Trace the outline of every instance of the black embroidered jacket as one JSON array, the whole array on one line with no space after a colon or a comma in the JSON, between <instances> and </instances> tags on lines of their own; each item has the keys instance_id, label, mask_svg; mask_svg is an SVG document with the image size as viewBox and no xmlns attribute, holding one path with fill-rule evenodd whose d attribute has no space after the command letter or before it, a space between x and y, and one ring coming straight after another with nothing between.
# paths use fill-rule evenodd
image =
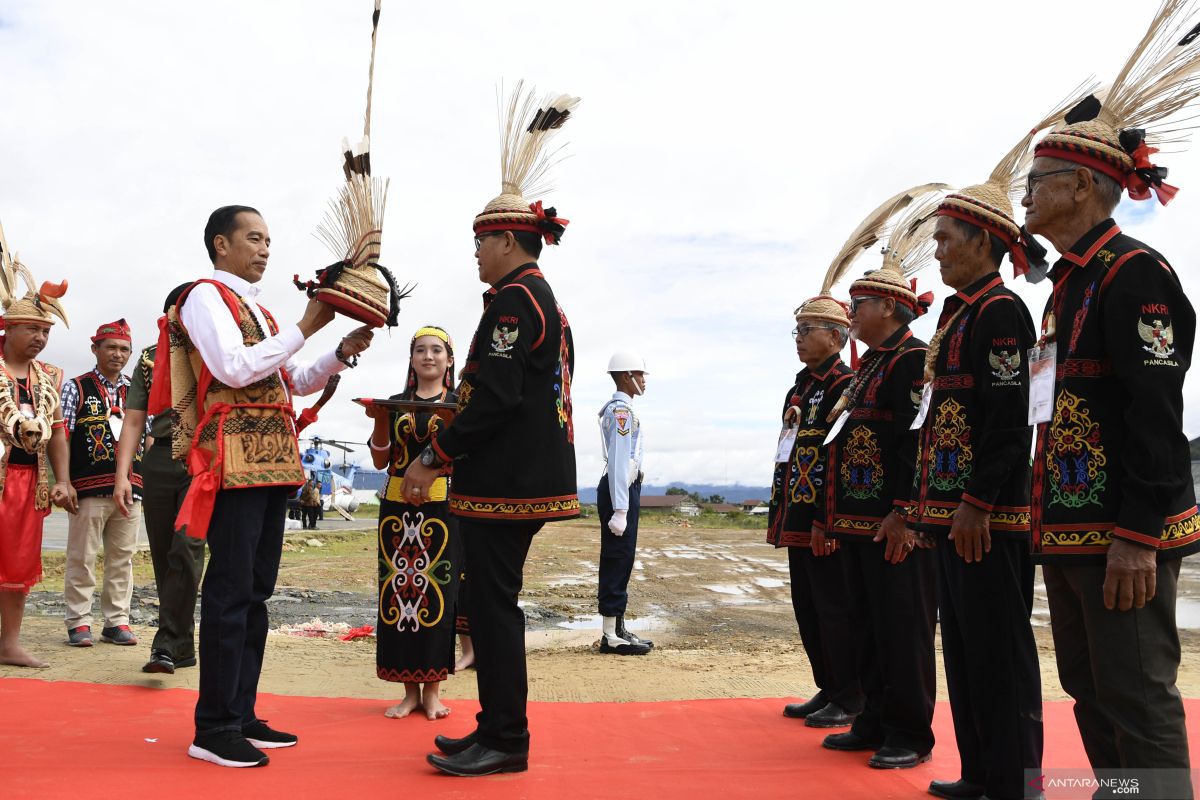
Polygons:
<instances>
[{"instance_id":1,"label":"black embroidered jacket","mask_svg":"<svg viewBox=\"0 0 1200 800\"><path fill-rule=\"evenodd\" d=\"M836 538L874 536L883 518L894 510L907 514L917 448L917 432L909 430L920 403L926 345L905 326L897 331L878 348L873 348L864 355L851 388L858 387L857 398L850 407L850 416L834 440L827 446L825 500L822 517L825 534Z\"/></svg>"},{"instance_id":2,"label":"black embroidered jacket","mask_svg":"<svg viewBox=\"0 0 1200 800\"><path fill-rule=\"evenodd\" d=\"M998 272L993 272L946 299L937 327L943 332L936 359L930 406L921 429L909 521L916 529L936 534L948 534L954 511L963 500L989 513L989 528L993 535L1028 538L1030 526L1030 454L1032 433L1028 420L1028 368L1026 354L1036 341L1032 319L1023 301L1005 286Z\"/></svg>"},{"instance_id":3,"label":"black embroidered jacket","mask_svg":"<svg viewBox=\"0 0 1200 800\"><path fill-rule=\"evenodd\" d=\"M1160 254L1124 234L1110 218L1087 233L1056 263L1051 273L1055 286L1043 319L1043 335L1056 344L1056 378L1051 422L1038 426L1033 472L1033 526L1035 559L1044 562L1060 558L1103 558L1114 536L1158 550L1161 558L1179 557L1200 550L1200 525L1190 469L1189 444L1182 430L1183 384L1192 354L1196 317L1175 272Z\"/></svg>"},{"instance_id":4,"label":"black embroidered jacket","mask_svg":"<svg viewBox=\"0 0 1200 800\"><path fill-rule=\"evenodd\" d=\"M830 426L825 419L854 374L836 353L814 370L806 367L797 374L795 384L785 397L781 418L791 405L800 408L795 441L788 461L775 464L768 518L767 542L777 547L792 546L808 547L811 543L811 530L814 519L819 518L819 510L826 481L823 443Z\"/></svg>"},{"instance_id":5,"label":"black embroidered jacket","mask_svg":"<svg viewBox=\"0 0 1200 800\"><path fill-rule=\"evenodd\" d=\"M454 461L454 477L450 494L450 509L458 516L487 520L548 520L573 518L579 515L570 386L575 358L569 323L535 262L513 270L484 295L484 311L470 345L458 394L459 413L450 426L437 435L432 445L443 460Z\"/></svg>"}]
</instances>

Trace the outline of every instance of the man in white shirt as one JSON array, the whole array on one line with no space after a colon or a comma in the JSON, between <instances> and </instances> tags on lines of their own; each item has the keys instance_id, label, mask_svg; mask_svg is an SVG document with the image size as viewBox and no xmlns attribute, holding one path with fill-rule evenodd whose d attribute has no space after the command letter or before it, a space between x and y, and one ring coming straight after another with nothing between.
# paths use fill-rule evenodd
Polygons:
<instances>
[{"instance_id":1,"label":"man in white shirt","mask_svg":"<svg viewBox=\"0 0 1200 800\"><path fill-rule=\"evenodd\" d=\"M211 279L199 281L179 299L170 349L173 405L180 416L172 441L176 458L187 457L193 481L176 525L195 537L207 534L210 556L201 599L199 696L195 712L196 735L188 755L227 767L256 767L269 762L260 749L295 746L298 737L272 729L255 715L255 701L268 627L267 599L272 595L280 561L287 499L304 480L291 405L292 395L313 394L371 344L372 330L363 326L344 338L336 349L305 365L292 359L307 339L334 319L332 307L311 299L299 323L281 328L258 302L258 285L268 265L270 238L265 221L254 208L228 205L213 212L205 229L205 244L215 269Z\"/></svg>"},{"instance_id":2,"label":"man in white shirt","mask_svg":"<svg viewBox=\"0 0 1200 800\"><path fill-rule=\"evenodd\" d=\"M646 384L644 359L632 353L618 352L610 359L608 371L616 386L616 391L599 413L603 449L606 460L606 470L599 483L597 501L601 527L601 547L598 582L598 605L604 627L599 649L603 653L626 655L646 655L654 645L626 630L624 618L628 597L627 589L635 559L644 450L640 422L632 409L632 396L644 394Z\"/></svg>"}]
</instances>

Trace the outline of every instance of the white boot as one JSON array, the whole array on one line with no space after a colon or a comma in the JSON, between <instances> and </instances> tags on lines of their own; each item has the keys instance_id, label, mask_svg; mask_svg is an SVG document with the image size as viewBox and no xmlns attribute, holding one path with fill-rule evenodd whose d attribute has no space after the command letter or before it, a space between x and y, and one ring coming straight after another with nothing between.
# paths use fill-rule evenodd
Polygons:
<instances>
[{"instance_id":1,"label":"white boot","mask_svg":"<svg viewBox=\"0 0 1200 800\"><path fill-rule=\"evenodd\" d=\"M651 648L643 644L634 644L617 634L617 617L604 616L603 621L603 633L600 645L600 652L621 655L646 655Z\"/></svg>"},{"instance_id":2,"label":"white boot","mask_svg":"<svg viewBox=\"0 0 1200 800\"><path fill-rule=\"evenodd\" d=\"M610 647L614 648L620 646L630 643L618 635L617 630L617 617L613 616L602 617L602 633L605 643Z\"/></svg>"}]
</instances>

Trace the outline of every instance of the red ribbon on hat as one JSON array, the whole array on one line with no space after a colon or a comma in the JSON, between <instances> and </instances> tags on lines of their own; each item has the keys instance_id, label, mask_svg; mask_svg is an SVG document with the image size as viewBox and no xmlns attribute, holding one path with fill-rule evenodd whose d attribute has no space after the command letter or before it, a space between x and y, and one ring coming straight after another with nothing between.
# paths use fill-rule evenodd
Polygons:
<instances>
[{"instance_id":1,"label":"red ribbon on hat","mask_svg":"<svg viewBox=\"0 0 1200 800\"><path fill-rule=\"evenodd\" d=\"M916 299L916 305L913 310L917 317L923 316L928 310L935 298L934 293L930 291L918 295ZM915 278L910 279L910 289L916 295L917 282Z\"/></svg>"},{"instance_id":2,"label":"red ribbon on hat","mask_svg":"<svg viewBox=\"0 0 1200 800\"><path fill-rule=\"evenodd\" d=\"M1161 180L1152 183L1146 180L1140 171L1145 171L1152 175L1158 167L1151 162L1150 156L1159 152L1158 148L1151 147L1143 140L1134 151L1130 154L1134 161L1135 169L1128 177L1127 188L1128 195L1135 200L1148 200L1152 191L1161 204L1166 206L1175 196L1180 189Z\"/></svg>"},{"instance_id":3,"label":"red ribbon on hat","mask_svg":"<svg viewBox=\"0 0 1200 800\"><path fill-rule=\"evenodd\" d=\"M566 219L555 216L548 216L544 210L542 201L538 200L530 205L530 209L537 218L539 223L547 221L566 227L570 221ZM541 232L546 243L551 244L555 243L559 233L544 230L539 232Z\"/></svg>"}]
</instances>

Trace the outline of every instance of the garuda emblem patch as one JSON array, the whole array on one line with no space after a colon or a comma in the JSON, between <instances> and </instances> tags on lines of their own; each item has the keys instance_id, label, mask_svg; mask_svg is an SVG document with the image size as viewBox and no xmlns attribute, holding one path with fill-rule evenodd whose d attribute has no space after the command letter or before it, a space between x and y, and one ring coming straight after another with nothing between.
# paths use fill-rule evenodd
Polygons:
<instances>
[{"instance_id":1,"label":"garuda emblem patch","mask_svg":"<svg viewBox=\"0 0 1200 800\"><path fill-rule=\"evenodd\" d=\"M1140 338L1144 341L1143 350L1159 358L1167 358L1173 355L1175 351L1173 344L1174 337L1172 324L1168 321L1164 326L1163 320L1155 318L1148 324L1140 318L1138 322L1138 331Z\"/></svg>"},{"instance_id":2,"label":"garuda emblem patch","mask_svg":"<svg viewBox=\"0 0 1200 800\"><path fill-rule=\"evenodd\" d=\"M1000 350L998 354L994 350L989 353L989 363L994 377L1000 380L1012 380L1016 378L1021 362L1020 352L1015 350L1011 353L1007 350Z\"/></svg>"},{"instance_id":3,"label":"garuda emblem patch","mask_svg":"<svg viewBox=\"0 0 1200 800\"><path fill-rule=\"evenodd\" d=\"M506 352L511 350L518 337L519 330L516 326L500 325L495 327L492 336L492 349L496 352Z\"/></svg>"}]
</instances>

